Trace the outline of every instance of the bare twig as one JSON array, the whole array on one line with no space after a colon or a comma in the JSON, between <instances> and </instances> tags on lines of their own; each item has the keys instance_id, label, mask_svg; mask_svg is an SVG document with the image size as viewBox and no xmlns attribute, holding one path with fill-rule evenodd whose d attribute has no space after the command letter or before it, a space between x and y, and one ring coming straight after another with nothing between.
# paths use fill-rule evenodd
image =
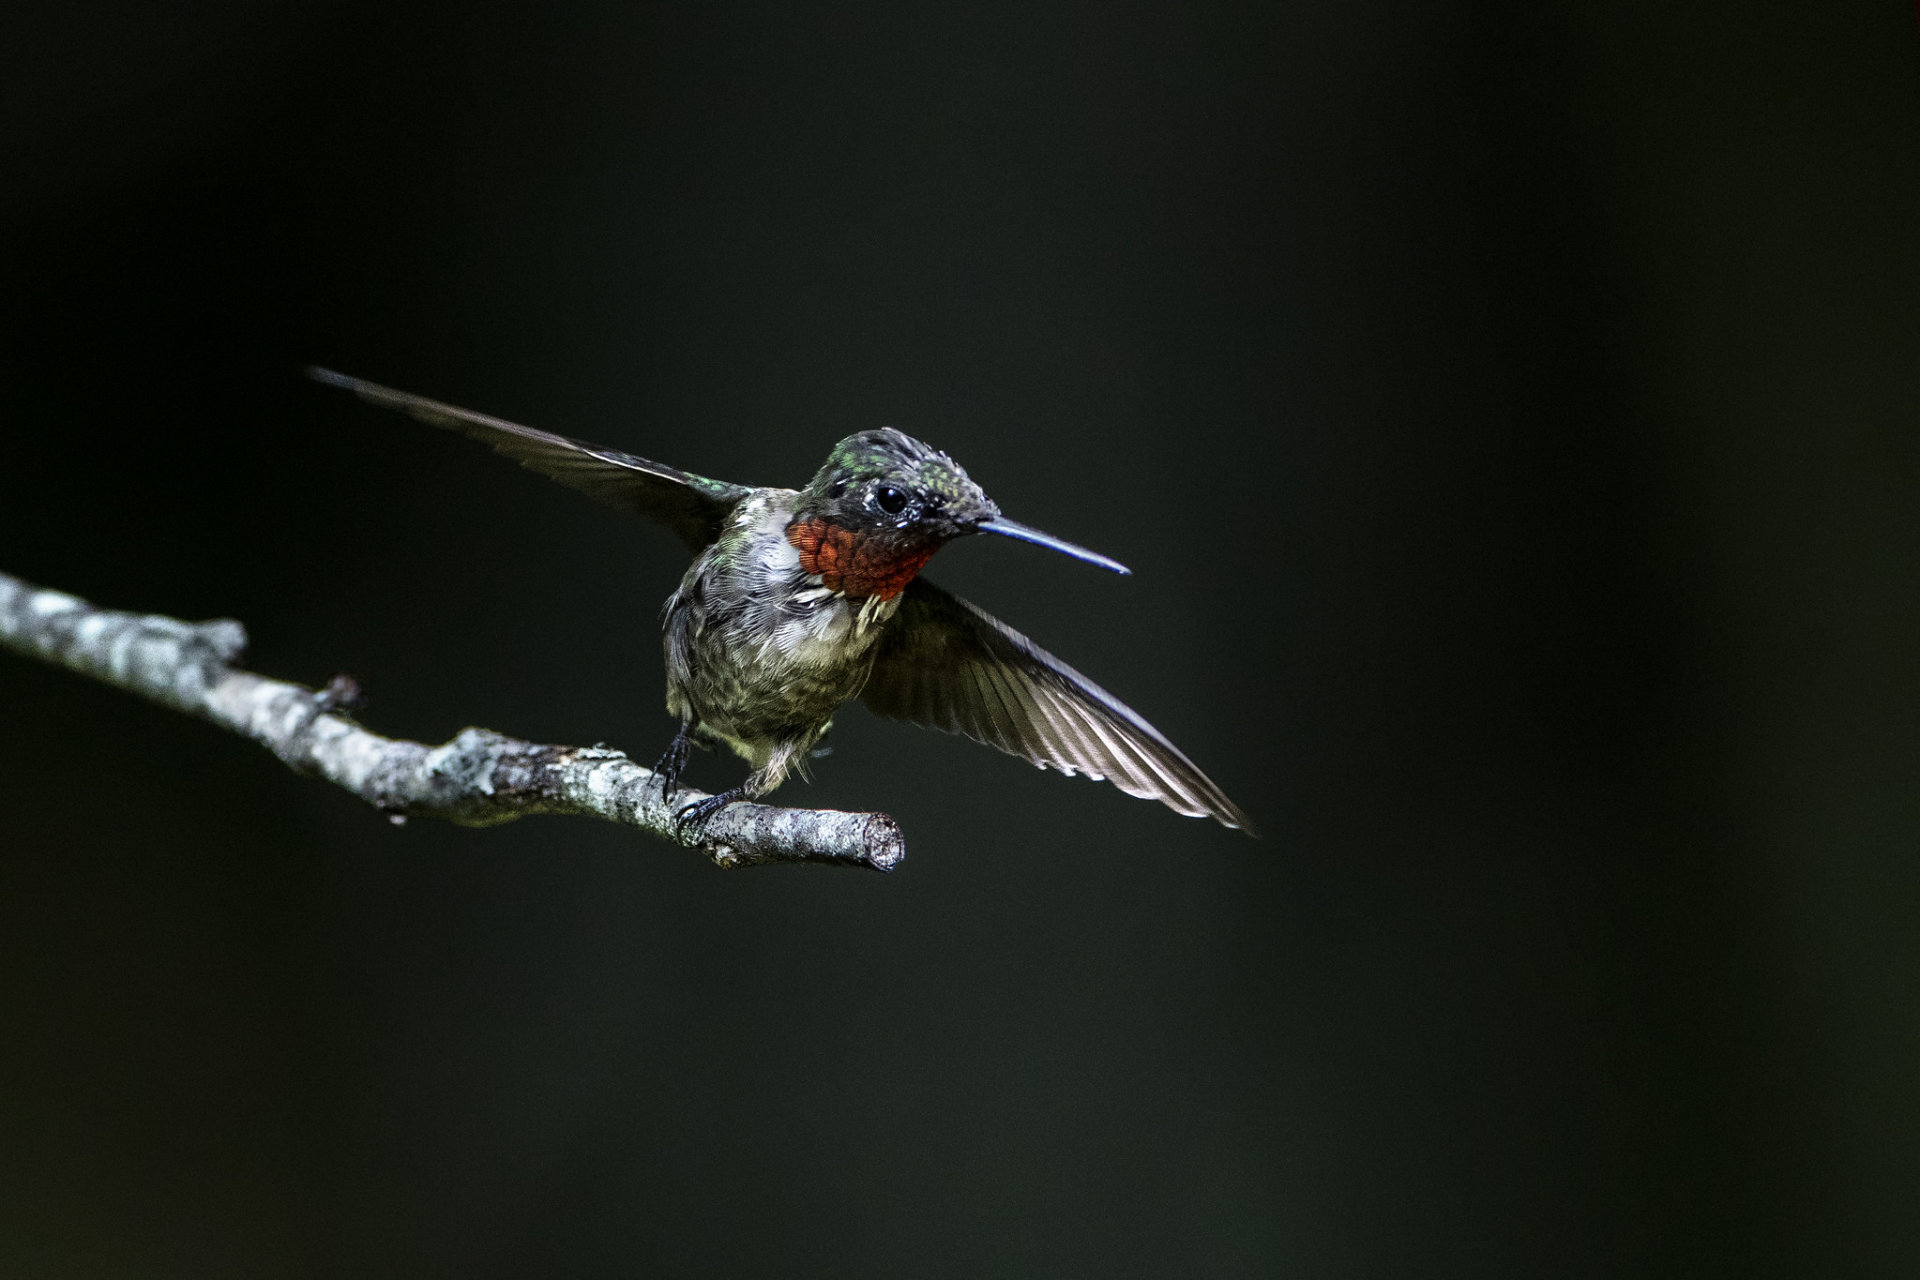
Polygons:
<instances>
[{"instance_id":1,"label":"bare twig","mask_svg":"<svg viewBox=\"0 0 1920 1280\"><path fill-rule=\"evenodd\" d=\"M825 862L891 871L905 853L899 825L887 814L791 809L742 802L720 810L697 836L676 833L673 813L704 794L684 788L667 801L654 774L615 750L535 744L470 727L440 747L378 736L349 718L359 690L344 676L319 691L235 668L247 644L244 627L232 619L189 624L166 616L116 612L0 574L0 646L49 661L214 723L258 742L294 769L330 781L394 817L427 816L482 827L537 813L589 814L636 827L705 852L722 868L783 861Z\"/></svg>"}]
</instances>

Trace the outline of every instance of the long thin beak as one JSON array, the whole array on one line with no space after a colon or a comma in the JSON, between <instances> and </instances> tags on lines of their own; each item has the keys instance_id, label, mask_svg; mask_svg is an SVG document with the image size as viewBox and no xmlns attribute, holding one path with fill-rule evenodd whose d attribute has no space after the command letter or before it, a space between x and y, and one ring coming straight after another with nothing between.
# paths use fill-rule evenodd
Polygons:
<instances>
[{"instance_id":1,"label":"long thin beak","mask_svg":"<svg viewBox=\"0 0 1920 1280\"><path fill-rule=\"evenodd\" d=\"M1024 541L1060 552L1078 560L1125 575L1130 574L1130 570L1115 560L1020 523L999 516L978 523L976 527L979 531L997 534Z\"/></svg>"}]
</instances>

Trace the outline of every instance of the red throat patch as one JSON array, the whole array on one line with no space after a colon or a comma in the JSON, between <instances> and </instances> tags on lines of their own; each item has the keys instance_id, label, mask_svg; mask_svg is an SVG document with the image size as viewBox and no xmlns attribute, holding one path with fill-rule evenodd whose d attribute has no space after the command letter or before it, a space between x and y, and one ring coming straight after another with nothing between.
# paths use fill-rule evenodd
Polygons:
<instances>
[{"instance_id":1,"label":"red throat patch","mask_svg":"<svg viewBox=\"0 0 1920 1280\"><path fill-rule=\"evenodd\" d=\"M886 601L900 594L939 547L935 544L907 552L889 551L880 540L865 533L849 530L823 519L793 521L786 529L786 539L798 550L800 565L806 573L819 576L826 587L854 599L876 596Z\"/></svg>"}]
</instances>

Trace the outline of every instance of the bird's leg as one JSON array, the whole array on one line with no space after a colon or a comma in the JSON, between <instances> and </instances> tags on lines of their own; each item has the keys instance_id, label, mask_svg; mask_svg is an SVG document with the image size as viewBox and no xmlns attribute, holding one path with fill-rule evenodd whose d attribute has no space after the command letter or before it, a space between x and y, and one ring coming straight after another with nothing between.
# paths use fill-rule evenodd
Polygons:
<instances>
[{"instance_id":1,"label":"bird's leg","mask_svg":"<svg viewBox=\"0 0 1920 1280\"><path fill-rule=\"evenodd\" d=\"M691 720L683 720L675 736L652 771L661 779L663 799L669 798L678 790L679 780L688 760L693 739L693 728Z\"/></svg>"},{"instance_id":2,"label":"bird's leg","mask_svg":"<svg viewBox=\"0 0 1920 1280\"><path fill-rule=\"evenodd\" d=\"M752 773L738 786L689 804L677 812L675 819L676 833L684 839L691 833L699 831L715 814L728 805L739 801L756 799L771 792L779 786L807 746L807 742L787 742L775 747L766 765Z\"/></svg>"}]
</instances>

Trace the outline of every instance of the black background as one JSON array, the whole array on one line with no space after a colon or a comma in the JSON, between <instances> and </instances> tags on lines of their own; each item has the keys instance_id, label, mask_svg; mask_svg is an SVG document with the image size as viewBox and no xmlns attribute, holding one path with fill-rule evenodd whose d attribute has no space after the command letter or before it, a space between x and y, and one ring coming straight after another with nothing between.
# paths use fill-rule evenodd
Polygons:
<instances>
[{"instance_id":1,"label":"black background","mask_svg":"<svg viewBox=\"0 0 1920 1280\"><path fill-rule=\"evenodd\" d=\"M310 361L737 480L798 485L841 434L890 422L951 450L1010 514L1128 561L1126 581L1009 542L953 546L929 570L1109 685L1182 744L1266 829L1260 842L949 739L846 712L818 780L782 800L893 811L910 855L890 878L787 866L731 874L611 825L543 818L485 832L383 819L235 738L46 667L0 657L0 1274L28 1276L1267 1275L1911 1275L1920 1264L1920 811L1916 599L1920 88L1910 5L1651 4L388 5L189 3L11 12L0 87L0 569L114 606L247 621L255 669L312 683L353 671L380 731L437 741L470 722L549 742L611 741L649 760L666 741L655 612L685 564L675 542L458 441L298 379ZM724 786L738 763L703 757L693 780Z\"/></svg>"}]
</instances>

